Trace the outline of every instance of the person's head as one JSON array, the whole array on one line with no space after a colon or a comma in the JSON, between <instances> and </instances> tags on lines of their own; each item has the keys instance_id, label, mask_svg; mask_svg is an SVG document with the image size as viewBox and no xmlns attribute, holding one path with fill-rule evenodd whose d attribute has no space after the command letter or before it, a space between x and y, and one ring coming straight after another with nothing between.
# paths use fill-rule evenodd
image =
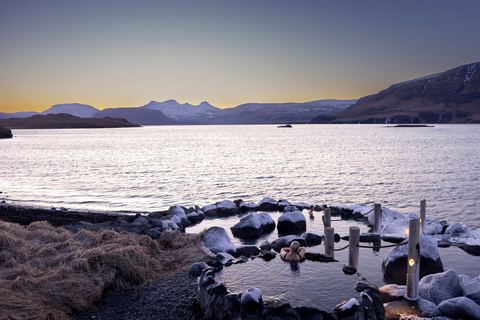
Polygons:
<instances>
[{"instance_id":1,"label":"person's head","mask_svg":"<svg viewBox=\"0 0 480 320\"><path fill-rule=\"evenodd\" d=\"M290 246L290 248L293 253L297 253L299 252L300 244L298 241L293 241Z\"/></svg>"}]
</instances>

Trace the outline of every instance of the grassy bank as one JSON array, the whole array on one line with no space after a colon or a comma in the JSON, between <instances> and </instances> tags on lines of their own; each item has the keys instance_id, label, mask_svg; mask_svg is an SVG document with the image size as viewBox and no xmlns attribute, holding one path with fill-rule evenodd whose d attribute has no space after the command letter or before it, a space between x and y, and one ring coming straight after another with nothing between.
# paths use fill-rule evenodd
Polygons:
<instances>
[{"instance_id":1,"label":"grassy bank","mask_svg":"<svg viewBox=\"0 0 480 320\"><path fill-rule=\"evenodd\" d=\"M202 249L201 235L193 236L183 235L179 232L164 233L160 239L154 240L147 236L109 230L92 231L84 230L74 233L61 227L54 227L47 222L36 221L26 226L0 221L0 319L69 319L69 315L92 309L106 291L112 289L121 289L141 284L151 280L167 277L188 269L193 262L204 261L207 257Z\"/></svg>"}]
</instances>

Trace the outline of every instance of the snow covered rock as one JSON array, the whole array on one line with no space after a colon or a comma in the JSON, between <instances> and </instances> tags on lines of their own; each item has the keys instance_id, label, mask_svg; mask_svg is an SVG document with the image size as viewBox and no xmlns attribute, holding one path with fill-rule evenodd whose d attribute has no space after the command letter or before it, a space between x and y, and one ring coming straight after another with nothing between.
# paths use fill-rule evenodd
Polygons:
<instances>
[{"instance_id":1,"label":"snow covered rock","mask_svg":"<svg viewBox=\"0 0 480 320\"><path fill-rule=\"evenodd\" d=\"M402 285L390 284L384 286L379 289L382 296L382 300L384 303L392 301L397 300L403 299L405 296L407 291L406 289L406 285Z\"/></svg>"},{"instance_id":2,"label":"snow covered rock","mask_svg":"<svg viewBox=\"0 0 480 320\"><path fill-rule=\"evenodd\" d=\"M476 277L464 284L463 288L464 296L474 301L478 304L480 305L480 277Z\"/></svg>"},{"instance_id":3,"label":"snow covered rock","mask_svg":"<svg viewBox=\"0 0 480 320\"><path fill-rule=\"evenodd\" d=\"M204 245L214 253L223 252L229 253L233 255L236 251L233 243L227 233L225 229L221 227L210 227L204 235L203 238Z\"/></svg>"},{"instance_id":4,"label":"snow covered rock","mask_svg":"<svg viewBox=\"0 0 480 320\"><path fill-rule=\"evenodd\" d=\"M421 297L434 303L437 305L443 301L458 297L462 295L463 291L461 287L458 275L456 271L452 269L448 270L448 271L440 273L428 275L422 278L419 282L418 288L420 297Z\"/></svg>"},{"instance_id":5,"label":"snow covered rock","mask_svg":"<svg viewBox=\"0 0 480 320\"><path fill-rule=\"evenodd\" d=\"M238 211L238 209L236 205L233 201L227 200L223 200L223 201L216 203L218 214L220 216L226 216L235 215Z\"/></svg>"},{"instance_id":6,"label":"snow covered rock","mask_svg":"<svg viewBox=\"0 0 480 320\"><path fill-rule=\"evenodd\" d=\"M409 225L409 221L412 219L417 219L418 217L417 215L413 214L408 214L405 216L401 215L401 219L397 217L394 221L388 222L386 221L382 223L383 227L382 228L382 233L387 234L403 234L408 235ZM387 219L385 220L389 220L391 219Z\"/></svg>"},{"instance_id":7,"label":"snow covered rock","mask_svg":"<svg viewBox=\"0 0 480 320\"><path fill-rule=\"evenodd\" d=\"M274 251L279 252L282 248L289 247L291 243L291 242L295 241L299 242L301 246L306 246L306 242L304 238L300 236L290 235L289 236L285 236L275 240L271 243L271 246Z\"/></svg>"},{"instance_id":8,"label":"snow covered rock","mask_svg":"<svg viewBox=\"0 0 480 320\"><path fill-rule=\"evenodd\" d=\"M185 213L185 211L181 206L177 205L173 206L171 206L167 211L168 214L172 216L177 216L181 219L187 219L187 217Z\"/></svg>"},{"instance_id":9,"label":"snow covered rock","mask_svg":"<svg viewBox=\"0 0 480 320\"><path fill-rule=\"evenodd\" d=\"M468 298L464 297L457 297L441 302L438 307L443 315L450 318L455 319L463 319L480 320L480 306L472 300Z\"/></svg>"},{"instance_id":10,"label":"snow covered rock","mask_svg":"<svg viewBox=\"0 0 480 320\"><path fill-rule=\"evenodd\" d=\"M382 262L382 270L384 277L384 281L387 283L393 283L402 285L406 283L407 264L408 256L408 243L395 248L385 256ZM443 265L438 252L437 241L432 236L420 235L420 253L421 257L420 264L420 278L433 273L443 272Z\"/></svg>"},{"instance_id":11,"label":"snow covered rock","mask_svg":"<svg viewBox=\"0 0 480 320\"><path fill-rule=\"evenodd\" d=\"M458 222L457 222L447 227L446 231L445 229L445 234L454 234L465 233L467 228L468 227L464 226Z\"/></svg>"},{"instance_id":12,"label":"snow covered rock","mask_svg":"<svg viewBox=\"0 0 480 320\"><path fill-rule=\"evenodd\" d=\"M265 211L276 211L278 210L277 201L269 197L264 197L258 204L260 210Z\"/></svg>"},{"instance_id":13,"label":"snow covered rock","mask_svg":"<svg viewBox=\"0 0 480 320\"><path fill-rule=\"evenodd\" d=\"M204 213L200 210L189 213L189 214L186 215L187 219L193 224L197 223L205 219L205 217Z\"/></svg>"},{"instance_id":14,"label":"snow covered rock","mask_svg":"<svg viewBox=\"0 0 480 320\"><path fill-rule=\"evenodd\" d=\"M298 211L292 212L287 212L278 218L278 223L277 227L279 233L288 234L298 234L306 231L306 221L305 217L302 212Z\"/></svg>"},{"instance_id":15,"label":"snow covered rock","mask_svg":"<svg viewBox=\"0 0 480 320\"><path fill-rule=\"evenodd\" d=\"M383 226L396 220L405 218L406 217L402 214L396 211L389 209L386 207L382 207L382 226ZM373 210L373 206L368 206L370 207L362 208L360 211L360 208L355 208L354 213L358 210L361 214L365 214L370 211L369 215L368 216L368 220L369 224L373 226L374 224L375 219L375 215Z\"/></svg>"},{"instance_id":16,"label":"snow covered rock","mask_svg":"<svg viewBox=\"0 0 480 320\"><path fill-rule=\"evenodd\" d=\"M217 206L215 205L207 205L203 207L203 210L202 210L205 215L205 216L212 217L217 216Z\"/></svg>"},{"instance_id":17,"label":"snow covered rock","mask_svg":"<svg viewBox=\"0 0 480 320\"><path fill-rule=\"evenodd\" d=\"M232 234L236 237L246 239L256 239L261 235L275 230L275 223L273 219L266 213L262 213L258 214L252 213L243 218L236 224L231 228Z\"/></svg>"},{"instance_id":18,"label":"snow covered rock","mask_svg":"<svg viewBox=\"0 0 480 320\"><path fill-rule=\"evenodd\" d=\"M334 312L337 314L340 319L353 316L357 311L360 304L357 299L353 298L352 297L349 301L342 302L342 303L337 305L334 309Z\"/></svg>"}]
</instances>

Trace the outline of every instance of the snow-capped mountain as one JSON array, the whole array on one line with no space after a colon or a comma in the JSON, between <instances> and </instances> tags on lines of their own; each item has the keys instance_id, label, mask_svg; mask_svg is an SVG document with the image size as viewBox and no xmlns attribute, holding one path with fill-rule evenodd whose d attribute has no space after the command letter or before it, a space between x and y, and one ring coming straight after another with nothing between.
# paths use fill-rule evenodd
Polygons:
<instances>
[{"instance_id":1,"label":"snow-capped mountain","mask_svg":"<svg viewBox=\"0 0 480 320\"><path fill-rule=\"evenodd\" d=\"M182 121L189 121L202 122L220 113L221 109L215 107L205 101L196 106L188 103L181 104L174 100L166 100L168 101L160 102L152 101L145 105L139 108L144 108L156 110L160 111L168 117L173 120Z\"/></svg>"},{"instance_id":2,"label":"snow-capped mountain","mask_svg":"<svg viewBox=\"0 0 480 320\"><path fill-rule=\"evenodd\" d=\"M64 113L73 115L78 117L85 118L91 118L94 114L98 112L99 110L89 105L74 103L69 104L60 104L54 105L50 108L42 112L43 115Z\"/></svg>"},{"instance_id":3,"label":"snow-capped mountain","mask_svg":"<svg viewBox=\"0 0 480 320\"><path fill-rule=\"evenodd\" d=\"M344 111L336 114L320 116L312 120L312 123L480 123L480 61L458 67L439 73L395 84L375 94L361 98L353 105Z\"/></svg>"}]
</instances>

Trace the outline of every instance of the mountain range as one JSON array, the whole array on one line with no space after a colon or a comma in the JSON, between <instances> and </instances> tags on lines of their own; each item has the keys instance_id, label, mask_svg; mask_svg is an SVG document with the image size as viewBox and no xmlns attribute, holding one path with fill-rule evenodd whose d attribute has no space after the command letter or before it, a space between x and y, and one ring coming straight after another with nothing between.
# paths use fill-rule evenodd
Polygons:
<instances>
[{"instance_id":1,"label":"mountain range","mask_svg":"<svg viewBox=\"0 0 480 320\"><path fill-rule=\"evenodd\" d=\"M174 100L169 100L162 102L152 101L145 105L135 108L108 108L101 111L91 106L82 104L65 104L55 105L41 113L42 115L64 113L83 118L101 118L105 117L118 118L125 118L128 122L143 125L205 124L250 124L273 123L307 123L313 118L319 115L339 112L354 104L357 100L321 100L302 103L268 103L264 104L256 103L243 104L234 108L220 109L213 106L207 102L203 102L198 105L194 105L187 103L181 104ZM19 118L26 118L39 113L31 112L20 112L18 113L0 113L0 119Z\"/></svg>"},{"instance_id":2,"label":"mountain range","mask_svg":"<svg viewBox=\"0 0 480 320\"><path fill-rule=\"evenodd\" d=\"M480 61L458 67L447 71L392 85L376 94L363 97L350 107L339 113L319 116L313 119L311 123L420 123L480 123Z\"/></svg>"},{"instance_id":3,"label":"mountain range","mask_svg":"<svg viewBox=\"0 0 480 320\"><path fill-rule=\"evenodd\" d=\"M195 105L187 103L181 104L174 100L160 102L152 101L145 105L131 108L112 108L100 110L85 104L67 104L55 105L41 113L42 115L64 113L83 118L125 118L128 122L144 125L207 124L255 124L306 123L473 123L480 123L480 61L458 67L439 73L395 84L375 94L356 100L319 100L302 103L246 103L233 108L219 109L206 102ZM33 112L20 112L18 113L0 113L0 119L17 118L26 118L39 113Z\"/></svg>"}]
</instances>

